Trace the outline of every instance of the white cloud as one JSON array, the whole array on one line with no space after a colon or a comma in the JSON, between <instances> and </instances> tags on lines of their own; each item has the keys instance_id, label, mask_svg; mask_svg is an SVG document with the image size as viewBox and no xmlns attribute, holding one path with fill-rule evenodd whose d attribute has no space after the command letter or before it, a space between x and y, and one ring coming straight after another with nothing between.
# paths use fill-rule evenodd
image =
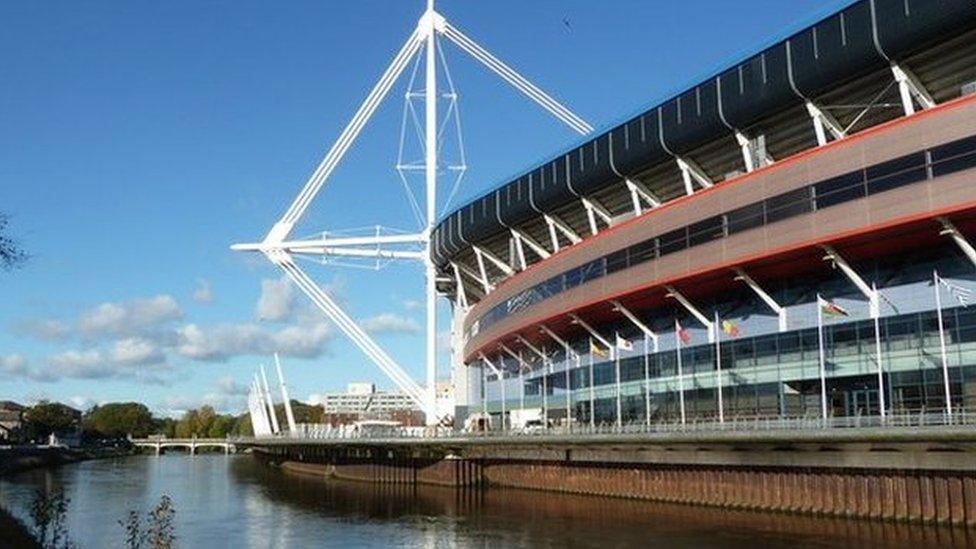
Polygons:
<instances>
[{"instance_id":1,"label":"white cloud","mask_svg":"<svg viewBox=\"0 0 976 549\"><path fill-rule=\"evenodd\" d=\"M16 377L26 375L29 370L29 365L27 359L21 355L17 354L12 354L8 355L0 355L0 371L8 376L14 376Z\"/></svg>"},{"instance_id":2,"label":"white cloud","mask_svg":"<svg viewBox=\"0 0 976 549\"><path fill-rule=\"evenodd\" d=\"M261 293L256 305L255 314L260 320L281 321L291 318L295 311L296 296L294 287L289 279L283 277L277 280L271 279L265 279L261 281Z\"/></svg>"},{"instance_id":3,"label":"white cloud","mask_svg":"<svg viewBox=\"0 0 976 549\"><path fill-rule=\"evenodd\" d=\"M233 376L225 376L218 379L216 385L219 393L221 394L234 396L239 395L245 395L247 392L247 387L237 382Z\"/></svg>"},{"instance_id":4,"label":"white cloud","mask_svg":"<svg viewBox=\"0 0 976 549\"><path fill-rule=\"evenodd\" d=\"M376 334L386 333L413 334L419 333L421 329L418 323L412 319L400 316L394 313L387 312L361 320L360 324L364 330Z\"/></svg>"},{"instance_id":5,"label":"white cloud","mask_svg":"<svg viewBox=\"0 0 976 549\"><path fill-rule=\"evenodd\" d=\"M421 309L423 307L423 303L418 300L409 299L403 301L403 307L408 311L413 311Z\"/></svg>"},{"instance_id":6,"label":"white cloud","mask_svg":"<svg viewBox=\"0 0 976 549\"><path fill-rule=\"evenodd\" d=\"M192 295L193 302L194 301L201 304L208 304L214 301L214 296L209 281L201 278L198 282L198 286Z\"/></svg>"},{"instance_id":7,"label":"white cloud","mask_svg":"<svg viewBox=\"0 0 976 549\"><path fill-rule=\"evenodd\" d=\"M71 334L71 327L59 320L53 319L44 319L42 320L29 320L21 322L14 327L17 332L23 333L45 341L60 341L68 338Z\"/></svg>"},{"instance_id":8,"label":"white cloud","mask_svg":"<svg viewBox=\"0 0 976 549\"><path fill-rule=\"evenodd\" d=\"M182 317L182 311L174 298L168 295L160 295L147 299L140 299L124 302L111 302L103 303L81 314L77 322L77 329L83 334L96 337L107 336L127 335L154 328L168 322Z\"/></svg>"},{"instance_id":9,"label":"white cloud","mask_svg":"<svg viewBox=\"0 0 976 549\"><path fill-rule=\"evenodd\" d=\"M130 337L115 342L111 354L111 360L118 364L131 365L142 364L140 365L157 364L165 361L165 355L161 349L159 349L155 343L147 339L139 337Z\"/></svg>"},{"instance_id":10,"label":"white cloud","mask_svg":"<svg viewBox=\"0 0 976 549\"><path fill-rule=\"evenodd\" d=\"M210 327L203 327L193 324L188 324L179 330L179 341L174 350L181 355L194 360L222 362L236 356L251 355L266 355L276 352L290 356L312 358L319 356L324 353L326 344L332 337L332 332L328 325L323 323L305 323L273 330L269 330L256 324L227 324Z\"/></svg>"}]
</instances>

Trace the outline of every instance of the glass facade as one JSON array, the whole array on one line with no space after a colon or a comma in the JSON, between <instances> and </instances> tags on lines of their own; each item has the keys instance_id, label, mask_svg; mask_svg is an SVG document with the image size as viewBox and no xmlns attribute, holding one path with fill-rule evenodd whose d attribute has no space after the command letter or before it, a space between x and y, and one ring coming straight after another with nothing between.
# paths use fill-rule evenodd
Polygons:
<instances>
[{"instance_id":1,"label":"glass facade","mask_svg":"<svg viewBox=\"0 0 976 549\"><path fill-rule=\"evenodd\" d=\"M637 353L615 361L584 355L579 366L569 360L570 406L574 421L588 423L592 405L595 423L616 423L618 370L623 423L645 422L648 412L653 422L677 421L680 417L680 390L683 386L685 412L689 420L717 420L718 400L715 345L706 343L681 347L682 376L678 376L678 357L675 349L643 354L641 341L636 341ZM750 337L742 337L720 342L724 417L818 417L821 413L818 334L816 327ZM885 317L879 320L886 408L895 413L902 411L940 411L945 409L945 391L936 314L934 310ZM834 416L878 415L879 402L874 323L871 319L825 323L824 336L828 414ZM952 407L976 407L976 308L955 306L943 310ZM566 370L524 378L524 397L517 386L506 395L507 410L520 407L523 397L526 407L541 407L545 400L554 417L565 417ZM497 398L487 403L489 412L499 413L502 405Z\"/></svg>"}]
</instances>

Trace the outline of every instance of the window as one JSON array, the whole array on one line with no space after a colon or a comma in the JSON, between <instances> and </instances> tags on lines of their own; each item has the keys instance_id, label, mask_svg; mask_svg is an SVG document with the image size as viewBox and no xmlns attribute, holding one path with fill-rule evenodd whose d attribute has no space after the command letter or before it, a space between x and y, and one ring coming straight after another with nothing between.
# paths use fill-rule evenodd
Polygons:
<instances>
[{"instance_id":1,"label":"window","mask_svg":"<svg viewBox=\"0 0 976 549\"><path fill-rule=\"evenodd\" d=\"M976 167L976 135L936 147L931 150L931 156L933 176L937 177L959 171Z\"/></svg>"},{"instance_id":2,"label":"window","mask_svg":"<svg viewBox=\"0 0 976 549\"><path fill-rule=\"evenodd\" d=\"M751 204L732 211L727 214L728 224L728 234L732 234L756 227L762 226L764 221L764 204L761 202L755 204Z\"/></svg>"},{"instance_id":3,"label":"window","mask_svg":"<svg viewBox=\"0 0 976 549\"><path fill-rule=\"evenodd\" d=\"M660 249L661 256L671 253L679 251L687 248L687 228L681 228L664 234L659 237Z\"/></svg>"},{"instance_id":4,"label":"window","mask_svg":"<svg viewBox=\"0 0 976 549\"><path fill-rule=\"evenodd\" d=\"M699 245L724 236L724 227L723 216L716 216L693 224L688 227L688 246L694 246Z\"/></svg>"},{"instance_id":5,"label":"window","mask_svg":"<svg viewBox=\"0 0 976 549\"><path fill-rule=\"evenodd\" d=\"M865 170L869 195L893 189L926 179L925 155L924 151L907 155L869 167Z\"/></svg>"},{"instance_id":6,"label":"window","mask_svg":"<svg viewBox=\"0 0 976 549\"><path fill-rule=\"evenodd\" d=\"M634 265L646 261L656 258L658 256L657 243L657 239L652 238L629 247L630 265Z\"/></svg>"},{"instance_id":7,"label":"window","mask_svg":"<svg viewBox=\"0 0 976 549\"><path fill-rule=\"evenodd\" d=\"M771 223L812 211L812 204L809 187L805 187L776 196L770 198L766 200L766 224Z\"/></svg>"},{"instance_id":8,"label":"window","mask_svg":"<svg viewBox=\"0 0 976 549\"><path fill-rule=\"evenodd\" d=\"M817 210L852 200L865 197L866 191L862 170L853 172L829 179L814 185Z\"/></svg>"},{"instance_id":9,"label":"window","mask_svg":"<svg viewBox=\"0 0 976 549\"><path fill-rule=\"evenodd\" d=\"M628 267L628 247L606 256L606 272L608 275L624 269Z\"/></svg>"}]
</instances>

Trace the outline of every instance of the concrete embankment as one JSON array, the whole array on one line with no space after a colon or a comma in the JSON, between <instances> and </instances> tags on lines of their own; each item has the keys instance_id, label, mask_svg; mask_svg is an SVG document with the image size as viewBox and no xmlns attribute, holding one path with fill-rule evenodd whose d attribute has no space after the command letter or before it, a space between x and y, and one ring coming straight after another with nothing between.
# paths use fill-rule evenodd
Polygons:
<instances>
[{"instance_id":1,"label":"concrete embankment","mask_svg":"<svg viewBox=\"0 0 976 549\"><path fill-rule=\"evenodd\" d=\"M875 519L895 522L949 524L976 529L976 432L970 428L906 429L895 432L864 430L761 433L721 433L705 435L590 437L514 437L493 439L265 441L252 446L255 454L293 470L338 478L392 484L435 484L461 488L506 487L700 505L718 508L781 512L831 517Z\"/></svg>"},{"instance_id":2,"label":"concrete embankment","mask_svg":"<svg viewBox=\"0 0 976 549\"><path fill-rule=\"evenodd\" d=\"M0 449L0 476L7 475L36 468L55 466L76 462L87 458L87 454L65 448L53 447L13 447Z\"/></svg>"}]
</instances>

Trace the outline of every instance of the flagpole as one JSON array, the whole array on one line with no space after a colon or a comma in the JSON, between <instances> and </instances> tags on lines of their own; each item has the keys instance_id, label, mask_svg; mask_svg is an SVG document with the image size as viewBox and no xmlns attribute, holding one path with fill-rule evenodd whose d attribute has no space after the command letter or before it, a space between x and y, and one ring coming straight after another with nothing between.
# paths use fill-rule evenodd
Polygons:
<instances>
[{"instance_id":1,"label":"flagpole","mask_svg":"<svg viewBox=\"0 0 976 549\"><path fill-rule=\"evenodd\" d=\"M824 333L823 326L823 315L822 310L823 304L823 300L819 293L817 295L817 311L818 333L819 361L819 370L821 386L821 402L822 418L824 422L824 426L826 426L827 416L826 378L825 371Z\"/></svg>"},{"instance_id":2,"label":"flagpole","mask_svg":"<svg viewBox=\"0 0 976 549\"><path fill-rule=\"evenodd\" d=\"M522 422L524 427L525 407L525 383L524 379L525 365L522 359L522 350L520 349L518 353L519 373L519 380L521 389L520 392L520 414L522 414Z\"/></svg>"},{"instance_id":3,"label":"flagpole","mask_svg":"<svg viewBox=\"0 0 976 549\"><path fill-rule=\"evenodd\" d=\"M937 271L933 270L933 275L935 296L940 344L940 349L944 381L945 402L947 417L951 422L952 415L951 396L948 367L943 318L940 293L940 278Z\"/></svg>"},{"instance_id":4,"label":"flagpole","mask_svg":"<svg viewBox=\"0 0 976 549\"><path fill-rule=\"evenodd\" d=\"M593 343L592 335L589 339L590 348L589 355L589 390L590 412L590 422L591 430L595 428L595 400L594 381Z\"/></svg>"},{"instance_id":5,"label":"flagpole","mask_svg":"<svg viewBox=\"0 0 976 549\"><path fill-rule=\"evenodd\" d=\"M571 419L571 385L570 374L571 376L569 357L567 354L565 363L566 403L566 423L567 429L571 429L572 424ZM580 356L574 352L574 356L573 361L574 365L578 365L579 357Z\"/></svg>"},{"instance_id":6,"label":"flagpole","mask_svg":"<svg viewBox=\"0 0 976 549\"><path fill-rule=\"evenodd\" d=\"M644 333L644 370L645 392L645 413L647 426L649 429L651 424L650 407L650 397L649 374L648 336Z\"/></svg>"},{"instance_id":7,"label":"flagpole","mask_svg":"<svg viewBox=\"0 0 976 549\"><path fill-rule=\"evenodd\" d=\"M676 347L679 393L680 418L683 426L686 422L686 417L684 393L684 384L681 352L680 329L677 319L675 319L675 329Z\"/></svg>"},{"instance_id":8,"label":"flagpole","mask_svg":"<svg viewBox=\"0 0 976 549\"><path fill-rule=\"evenodd\" d=\"M613 354L615 361L615 367L616 403L616 408L617 424L618 430L622 428L622 417L621 394L620 356L619 349L615 349ZM618 332L615 332L615 347L619 341L620 337Z\"/></svg>"},{"instance_id":9,"label":"flagpole","mask_svg":"<svg viewBox=\"0 0 976 549\"><path fill-rule=\"evenodd\" d=\"M543 368L542 369L543 373L541 389L542 387L543 403L543 417L545 430L548 430L549 426L549 422L547 386L547 380L549 367L548 362L548 358L544 344L542 350L543 354L542 363Z\"/></svg>"},{"instance_id":10,"label":"flagpole","mask_svg":"<svg viewBox=\"0 0 976 549\"><path fill-rule=\"evenodd\" d=\"M715 321L714 326L716 327L715 334L716 379L718 402L719 423L724 424L723 384L721 364L720 338L719 319L719 315L716 309L715 314Z\"/></svg>"},{"instance_id":11,"label":"flagpole","mask_svg":"<svg viewBox=\"0 0 976 549\"><path fill-rule=\"evenodd\" d=\"M882 352L880 340L880 302L876 285L872 282L872 291L875 297L875 301L879 303L875 312L874 317L875 347L877 360L878 374L879 398L880 414L883 421L886 416L886 402L883 373Z\"/></svg>"}]
</instances>

